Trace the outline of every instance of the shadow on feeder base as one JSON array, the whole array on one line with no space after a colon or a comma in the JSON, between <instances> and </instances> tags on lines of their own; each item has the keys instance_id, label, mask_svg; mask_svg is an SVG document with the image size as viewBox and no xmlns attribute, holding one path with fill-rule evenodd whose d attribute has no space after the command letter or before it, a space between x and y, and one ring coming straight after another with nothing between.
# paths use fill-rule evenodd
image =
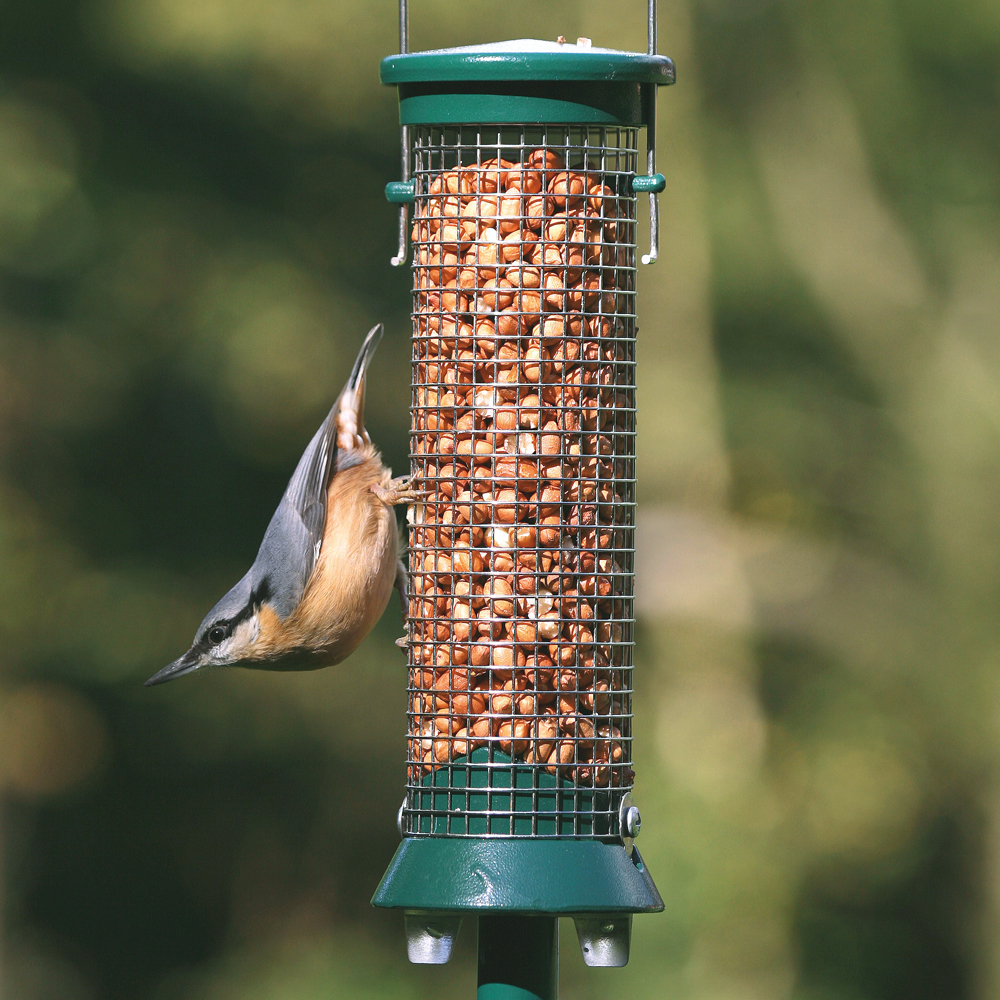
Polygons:
<instances>
[{"instance_id":1,"label":"shadow on feeder base","mask_svg":"<svg viewBox=\"0 0 1000 1000\"><path fill-rule=\"evenodd\" d=\"M477 1000L558 1000L559 940L558 920L554 917L483 913L478 919L478 957Z\"/></svg>"}]
</instances>

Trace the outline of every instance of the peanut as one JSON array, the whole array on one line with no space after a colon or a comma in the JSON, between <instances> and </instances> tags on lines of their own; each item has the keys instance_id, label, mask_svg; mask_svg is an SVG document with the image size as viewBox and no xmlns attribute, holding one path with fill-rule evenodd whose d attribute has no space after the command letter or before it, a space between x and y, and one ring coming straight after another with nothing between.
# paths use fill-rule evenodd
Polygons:
<instances>
[{"instance_id":1,"label":"peanut","mask_svg":"<svg viewBox=\"0 0 1000 1000\"><path fill-rule=\"evenodd\" d=\"M433 495L411 510L409 780L487 746L582 786L626 787L634 780L620 723L630 709L630 638L625 599L631 593L619 551L632 543L629 512L634 422L629 320L614 313L630 311L631 284L619 284L619 270L632 267L635 226L627 199L619 198L592 166L576 171L551 149L535 149L520 164L497 159L438 172L418 197L414 217L414 384L411 446L414 468Z\"/></svg>"}]
</instances>

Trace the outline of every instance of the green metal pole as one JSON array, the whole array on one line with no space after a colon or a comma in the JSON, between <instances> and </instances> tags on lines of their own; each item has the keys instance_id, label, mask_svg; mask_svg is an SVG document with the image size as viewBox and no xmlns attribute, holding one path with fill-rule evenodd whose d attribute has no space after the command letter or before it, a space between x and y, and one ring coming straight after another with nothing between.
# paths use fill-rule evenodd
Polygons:
<instances>
[{"instance_id":1,"label":"green metal pole","mask_svg":"<svg viewBox=\"0 0 1000 1000\"><path fill-rule=\"evenodd\" d=\"M540 917L497 915L481 915L478 922L478 951L479 955L477 1000L558 1000L558 921L556 917Z\"/></svg>"}]
</instances>

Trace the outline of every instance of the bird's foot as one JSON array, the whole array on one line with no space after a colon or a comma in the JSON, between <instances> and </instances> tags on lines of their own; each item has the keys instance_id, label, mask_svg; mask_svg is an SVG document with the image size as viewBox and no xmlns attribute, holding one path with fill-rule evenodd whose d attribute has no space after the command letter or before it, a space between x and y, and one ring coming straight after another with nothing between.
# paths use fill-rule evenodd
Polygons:
<instances>
[{"instance_id":1,"label":"bird's foot","mask_svg":"<svg viewBox=\"0 0 1000 1000\"><path fill-rule=\"evenodd\" d=\"M417 490L412 488L414 477L408 476L391 480L387 487L376 484L370 487L372 493L376 495L386 506L392 506L401 503L413 503L422 501L432 494L430 490Z\"/></svg>"}]
</instances>

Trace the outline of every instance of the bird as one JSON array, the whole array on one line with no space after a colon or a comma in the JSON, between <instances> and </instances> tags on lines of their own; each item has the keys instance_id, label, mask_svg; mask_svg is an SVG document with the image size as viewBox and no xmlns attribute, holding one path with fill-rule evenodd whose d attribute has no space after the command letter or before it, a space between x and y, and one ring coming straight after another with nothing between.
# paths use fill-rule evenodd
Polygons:
<instances>
[{"instance_id":1,"label":"bird","mask_svg":"<svg viewBox=\"0 0 1000 1000\"><path fill-rule=\"evenodd\" d=\"M271 670L308 670L339 663L357 648L384 612L394 588L399 591L405 623L407 615L407 573L399 555L399 540L393 505L420 501L427 493L412 487L412 477L393 478L363 425L366 372L384 330L379 323L366 335L348 380L329 413L303 453L263 537L256 559L247 574L221 598L203 619L188 650L145 682L146 686L157 685L207 667L235 666Z\"/></svg>"}]
</instances>

